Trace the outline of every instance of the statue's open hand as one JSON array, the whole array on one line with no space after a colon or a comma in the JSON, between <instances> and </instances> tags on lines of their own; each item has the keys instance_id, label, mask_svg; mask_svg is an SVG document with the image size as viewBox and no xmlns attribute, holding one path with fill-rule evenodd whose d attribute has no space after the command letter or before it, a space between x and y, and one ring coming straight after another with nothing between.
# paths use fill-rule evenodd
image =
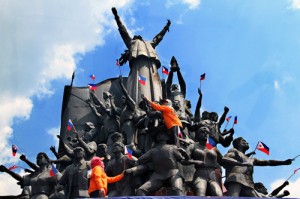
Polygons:
<instances>
[{"instance_id":1,"label":"statue's open hand","mask_svg":"<svg viewBox=\"0 0 300 199\"><path fill-rule=\"evenodd\" d=\"M171 24L171 22L168 18L167 20L167 25L170 26Z\"/></svg>"},{"instance_id":2,"label":"statue's open hand","mask_svg":"<svg viewBox=\"0 0 300 199\"><path fill-rule=\"evenodd\" d=\"M55 150L55 146L50 146L50 150L53 152L55 152L56 148Z\"/></svg>"}]
</instances>

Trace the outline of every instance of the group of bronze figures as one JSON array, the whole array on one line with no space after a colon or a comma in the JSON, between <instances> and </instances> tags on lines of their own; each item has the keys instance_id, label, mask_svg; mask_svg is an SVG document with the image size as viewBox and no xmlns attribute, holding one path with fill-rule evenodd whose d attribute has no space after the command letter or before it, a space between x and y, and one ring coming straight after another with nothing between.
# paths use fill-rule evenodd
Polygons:
<instances>
[{"instance_id":1,"label":"group of bronze figures","mask_svg":"<svg viewBox=\"0 0 300 199\"><path fill-rule=\"evenodd\" d=\"M23 190L19 198L33 198L37 199L50 198L88 198L90 161L94 156L102 157L105 167L105 171L108 176L115 176L124 172L124 178L118 182L108 185L108 197L127 196L142 196L162 194L180 196L188 195L203 196L263 197L282 197L288 195L288 190L281 194L278 193L289 183L287 181L269 195L262 183L254 183L253 176L254 166L269 166L288 165L292 163L292 159L282 160L262 160L253 158L253 153L246 153L249 148L248 144L242 137L234 138L234 128L220 132L221 126L225 120L230 108L224 107L224 114L219 118L217 113L205 111L200 115L202 96L201 90L198 89L199 96L194 115L191 111L191 103L186 98L186 85L176 59L172 57L170 71L166 82L161 81L158 72L160 64L155 48L169 29L171 23L169 20L161 32L150 42L146 41L140 36L130 37L125 27L122 23L115 8L112 11L127 49L119 60L121 65L128 61L131 69L125 85L121 76L118 81L123 95L122 100L123 104L119 106L114 103L114 96L107 91L103 93L103 99L100 99L94 91L90 91L90 98L85 100L98 119L101 130L97 129L92 122L86 120L84 132L79 134L75 129L76 138L65 140L58 136L63 154L58 154L53 146L50 149L58 159L50 160L45 152L38 153L35 164L29 161L24 154L19 157L31 167L26 176L21 176L1 165L0 172L6 172L16 179ZM162 116L162 111L155 110L148 102L153 101L168 106L172 106L173 111L181 122L174 139L166 125L166 118ZM234 146L225 155L221 154L217 147L218 143L224 147ZM207 149L207 141L209 137L217 146ZM57 165L60 172L53 175L52 163ZM146 84L141 84L139 80L140 74L147 79ZM176 73L179 85L173 83L174 72ZM99 131L106 142L98 142ZM227 177L222 183L222 176ZM221 174L224 167L225 173Z\"/></svg>"}]
</instances>

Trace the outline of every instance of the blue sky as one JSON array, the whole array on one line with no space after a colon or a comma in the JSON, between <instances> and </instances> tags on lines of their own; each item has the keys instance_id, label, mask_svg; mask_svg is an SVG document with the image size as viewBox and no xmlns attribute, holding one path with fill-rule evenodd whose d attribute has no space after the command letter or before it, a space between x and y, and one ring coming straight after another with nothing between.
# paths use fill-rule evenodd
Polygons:
<instances>
[{"instance_id":1,"label":"blue sky","mask_svg":"<svg viewBox=\"0 0 300 199\"><path fill-rule=\"evenodd\" d=\"M76 71L74 86L86 86L90 81L89 75L94 74L97 82L119 75L119 70L115 65L115 59L126 49L117 29L110 8L115 6L131 34L139 34L149 41L159 32L170 18L172 24L169 31L156 49L162 64L168 67L172 56L176 57L187 84L187 97L195 108L198 96L199 76L205 72L207 77L202 83L203 98L202 105L203 110L215 111L221 114L225 105L230 108L229 115L238 116L238 123L235 127L235 136L243 136L250 144L250 150L254 149L258 141L262 141L269 146L271 152L270 157L258 151L254 157L264 159L284 159L294 157L300 153L298 143L300 139L299 131L300 95L300 70L300 0L283 0L279 1L267 0L222 0L172 0L162 1L158 0L148 1L121 0L117 1L32 1L0 0L0 22L1 26L0 37L0 58L1 62L0 85L0 141L0 164L26 166L11 155L11 144L15 144L34 162L37 152L44 151L50 155L49 146L58 144L55 134L59 134L62 99L64 86L70 84L72 72ZM254 180L263 182L270 191L291 175L295 169L300 167L300 157L291 166L255 168ZM5 174L0 174L0 194L19 193L20 191L14 180ZM287 188L291 193L290 197L299 197L300 176L296 172ZM121 68L123 76L127 76L129 70L127 65ZM223 154L229 149L220 147ZM15 170L23 174L22 170Z\"/></svg>"}]
</instances>

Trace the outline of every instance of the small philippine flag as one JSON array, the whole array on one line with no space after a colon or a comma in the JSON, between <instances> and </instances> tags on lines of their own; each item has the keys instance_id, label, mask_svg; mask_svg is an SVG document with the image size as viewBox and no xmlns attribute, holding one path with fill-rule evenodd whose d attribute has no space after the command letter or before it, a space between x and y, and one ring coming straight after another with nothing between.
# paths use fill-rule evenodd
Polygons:
<instances>
[{"instance_id":1,"label":"small philippine flag","mask_svg":"<svg viewBox=\"0 0 300 199\"><path fill-rule=\"evenodd\" d=\"M68 121L67 131L71 131L73 127L73 124L70 118Z\"/></svg>"},{"instance_id":2,"label":"small philippine flag","mask_svg":"<svg viewBox=\"0 0 300 199\"><path fill-rule=\"evenodd\" d=\"M96 76L93 74L89 76L91 77L90 78L93 80L95 80Z\"/></svg>"},{"instance_id":3,"label":"small philippine flag","mask_svg":"<svg viewBox=\"0 0 300 199\"><path fill-rule=\"evenodd\" d=\"M139 74L138 76L138 80L142 85L146 85L146 78Z\"/></svg>"},{"instance_id":4,"label":"small philippine flag","mask_svg":"<svg viewBox=\"0 0 300 199\"><path fill-rule=\"evenodd\" d=\"M215 147L216 147L216 142L210 137L207 138L206 148L211 149Z\"/></svg>"},{"instance_id":5,"label":"small philippine flag","mask_svg":"<svg viewBox=\"0 0 300 199\"><path fill-rule=\"evenodd\" d=\"M9 170L13 170L19 167L16 165L12 165L14 166L9 167Z\"/></svg>"},{"instance_id":6,"label":"small philippine flag","mask_svg":"<svg viewBox=\"0 0 300 199\"><path fill-rule=\"evenodd\" d=\"M132 159L132 150L130 149L126 146L124 148L124 154L128 156L129 159Z\"/></svg>"},{"instance_id":7,"label":"small philippine flag","mask_svg":"<svg viewBox=\"0 0 300 199\"><path fill-rule=\"evenodd\" d=\"M116 61L116 66L120 66L119 60L117 58Z\"/></svg>"},{"instance_id":8,"label":"small philippine flag","mask_svg":"<svg viewBox=\"0 0 300 199\"><path fill-rule=\"evenodd\" d=\"M234 120L234 124L237 124L238 123L237 118L237 116L235 116Z\"/></svg>"},{"instance_id":9,"label":"small philippine flag","mask_svg":"<svg viewBox=\"0 0 300 199\"><path fill-rule=\"evenodd\" d=\"M205 78L205 73L203 73L200 77L200 81L204 80Z\"/></svg>"},{"instance_id":10,"label":"small philippine flag","mask_svg":"<svg viewBox=\"0 0 300 199\"><path fill-rule=\"evenodd\" d=\"M263 143L264 142L259 141L257 147L257 149L267 154L268 156L270 154L269 147Z\"/></svg>"},{"instance_id":11,"label":"small philippine flag","mask_svg":"<svg viewBox=\"0 0 300 199\"><path fill-rule=\"evenodd\" d=\"M50 172L50 176L52 177L56 175L58 172L58 171L54 165L55 164L52 164Z\"/></svg>"},{"instance_id":12,"label":"small philippine flag","mask_svg":"<svg viewBox=\"0 0 300 199\"><path fill-rule=\"evenodd\" d=\"M232 116L230 116L226 118L226 122L227 120L229 122Z\"/></svg>"},{"instance_id":13,"label":"small philippine flag","mask_svg":"<svg viewBox=\"0 0 300 199\"><path fill-rule=\"evenodd\" d=\"M164 66L162 66L162 73L166 74L167 76L169 73L168 69Z\"/></svg>"},{"instance_id":14,"label":"small philippine flag","mask_svg":"<svg viewBox=\"0 0 300 199\"><path fill-rule=\"evenodd\" d=\"M12 155L15 156L18 150L18 148L14 143L12 146Z\"/></svg>"},{"instance_id":15,"label":"small philippine flag","mask_svg":"<svg viewBox=\"0 0 300 199\"><path fill-rule=\"evenodd\" d=\"M89 89L93 91L97 90L97 85L95 84L88 84Z\"/></svg>"}]
</instances>

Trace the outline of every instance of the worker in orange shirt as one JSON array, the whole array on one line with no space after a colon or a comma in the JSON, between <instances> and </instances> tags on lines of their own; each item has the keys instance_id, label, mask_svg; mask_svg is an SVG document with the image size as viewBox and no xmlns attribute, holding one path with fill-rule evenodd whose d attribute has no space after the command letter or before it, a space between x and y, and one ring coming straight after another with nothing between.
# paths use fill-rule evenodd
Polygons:
<instances>
[{"instance_id":1,"label":"worker in orange shirt","mask_svg":"<svg viewBox=\"0 0 300 199\"><path fill-rule=\"evenodd\" d=\"M91 161L92 172L91 173L89 187L88 192L91 198L104 197L106 197L107 191L107 185L108 183L112 183L120 181L124 176L124 172L114 177L108 177L105 172L104 169L104 164L101 158L97 157L93 157Z\"/></svg>"},{"instance_id":2,"label":"worker in orange shirt","mask_svg":"<svg viewBox=\"0 0 300 199\"><path fill-rule=\"evenodd\" d=\"M166 99L162 100L162 105L155 103L149 100L144 96L142 96L143 99L147 101L154 110L160 111L162 112L162 116L165 123L165 125L170 134L169 134L171 138L170 139L170 144L173 144L178 145L178 136L182 136L182 124L175 111L173 107L172 106L172 101L168 99Z\"/></svg>"}]
</instances>

